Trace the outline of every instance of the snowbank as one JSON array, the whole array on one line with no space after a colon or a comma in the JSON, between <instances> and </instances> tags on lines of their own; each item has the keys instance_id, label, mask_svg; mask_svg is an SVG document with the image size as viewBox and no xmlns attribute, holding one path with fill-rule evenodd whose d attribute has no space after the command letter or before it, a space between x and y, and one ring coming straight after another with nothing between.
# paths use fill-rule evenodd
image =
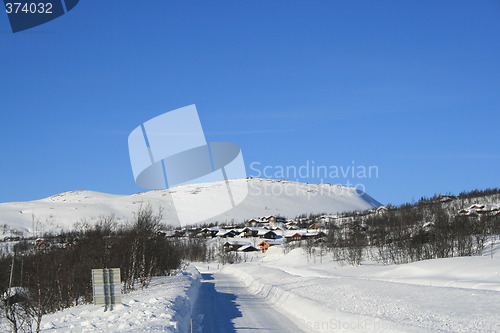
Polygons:
<instances>
[{"instance_id":1,"label":"snowbank","mask_svg":"<svg viewBox=\"0 0 500 333\"><path fill-rule=\"evenodd\" d=\"M60 312L44 316L41 324L42 332L126 332L189 332L191 312L196 301L201 280L201 276L197 269L189 266L186 270L175 276L153 278L149 288L142 290L136 290L123 296L123 303L117 306L111 311L104 312L103 306L85 305L66 309Z\"/></svg>"},{"instance_id":2,"label":"snowbank","mask_svg":"<svg viewBox=\"0 0 500 333\"><path fill-rule=\"evenodd\" d=\"M385 320L357 314L339 311L329 307L324 302L324 297L310 297L315 295L322 294L318 289L316 293L310 293L310 289L315 287L314 281L310 281L305 284L303 280L285 272L277 269L259 266L259 275L255 275L255 271L240 267L233 266L226 268L225 272L231 272L237 275L253 293L271 302L285 314L296 319L298 326L308 332L423 332L429 330L421 330ZM301 290L304 292L296 292Z\"/></svg>"}]
</instances>

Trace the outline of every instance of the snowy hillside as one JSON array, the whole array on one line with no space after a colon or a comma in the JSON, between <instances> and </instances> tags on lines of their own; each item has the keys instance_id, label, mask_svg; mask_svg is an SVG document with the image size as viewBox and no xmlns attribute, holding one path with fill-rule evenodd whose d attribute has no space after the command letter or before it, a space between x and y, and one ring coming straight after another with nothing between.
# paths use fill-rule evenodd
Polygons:
<instances>
[{"instance_id":1,"label":"snowy hillside","mask_svg":"<svg viewBox=\"0 0 500 333\"><path fill-rule=\"evenodd\" d=\"M205 219L206 211L220 204L218 194L221 188L227 185L223 182L179 186L168 190L143 192L131 195L116 195L87 191L75 191L58 194L41 200L0 204L0 236L12 234L15 229L25 236L46 232L72 229L76 225L84 223L94 224L102 217L113 215L119 223L124 223L132 218L134 213L143 205L150 204L155 210L162 207L165 224L180 226L177 214L189 215L191 219L203 222L229 222L233 221L238 222L260 216L269 215L280 215L291 218L304 213L334 213L357 210L363 210L377 207L381 204L365 193L358 193L356 189L327 184L308 184L295 182L264 179L241 179L229 181L232 188L248 187L248 195L242 203L220 215ZM176 196L177 203L181 199L182 205L174 204L171 196Z\"/></svg>"}]
</instances>

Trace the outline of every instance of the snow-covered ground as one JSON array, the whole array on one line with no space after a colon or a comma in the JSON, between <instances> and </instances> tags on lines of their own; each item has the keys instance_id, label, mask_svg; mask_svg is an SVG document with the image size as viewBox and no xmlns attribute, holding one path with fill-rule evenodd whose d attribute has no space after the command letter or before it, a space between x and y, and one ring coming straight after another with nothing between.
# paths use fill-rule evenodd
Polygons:
<instances>
[{"instance_id":1,"label":"snow-covered ground","mask_svg":"<svg viewBox=\"0 0 500 333\"><path fill-rule=\"evenodd\" d=\"M500 332L500 256L467 257L430 260L401 265L368 264L357 267L340 265L326 257L309 258L302 249L296 249L285 255L275 246L260 260L226 267L223 272L232 274L243 282L250 293L270 302L285 315L290 318L303 330L309 332Z\"/></svg>"},{"instance_id":2,"label":"snow-covered ground","mask_svg":"<svg viewBox=\"0 0 500 333\"><path fill-rule=\"evenodd\" d=\"M208 222L242 222L247 219L271 215L280 215L292 218L300 214L319 213L335 213L347 211L371 209L381 204L363 192L359 193L352 188L326 184L309 184L296 182L265 179L238 179L229 181L233 188L248 187L248 195L244 201L232 209L213 217L205 219L207 211L213 211L217 205L223 205L218 195L220 188L227 185L223 182L219 182L181 186L166 190L152 191L128 195L116 195L87 191L77 191L61 193L44 199L26 202L0 203L0 237L13 235L10 229L15 229L25 236L33 234L41 235L45 232L58 232L62 230L74 229L75 225L94 224L102 217L115 216L117 223L125 223L131 220L140 207L149 204L155 210L162 208L163 222L175 226L181 226L176 214L189 215L191 221ZM179 202L183 202L185 206L175 206L172 197L174 193ZM196 210L191 203L195 197ZM220 207L214 211L225 211ZM175 210L185 209L181 212Z\"/></svg>"},{"instance_id":3,"label":"snow-covered ground","mask_svg":"<svg viewBox=\"0 0 500 333\"><path fill-rule=\"evenodd\" d=\"M101 306L85 305L44 316L42 323L43 332L189 332L191 317L194 332L452 332L500 332L500 245L496 244L493 257L487 250L481 257L461 257L423 261L401 265L386 265L366 262L360 266L342 266L328 256L309 256L301 247L284 254L281 247L273 247L266 253L249 253L249 260L245 263L222 266L216 263L200 263L191 265L183 275L155 278L149 288L123 295L123 304L106 313Z\"/></svg>"},{"instance_id":4,"label":"snow-covered ground","mask_svg":"<svg viewBox=\"0 0 500 333\"><path fill-rule=\"evenodd\" d=\"M201 275L194 267L188 267L184 273L174 276L154 278L147 289L134 291L123 296L122 304L117 306L111 311L104 311L103 306L91 305L84 305L66 309L57 313L45 315L42 319L42 332L52 333L63 332L149 332L188 332L192 308L197 298ZM8 326L3 325L4 331L8 331Z\"/></svg>"}]
</instances>

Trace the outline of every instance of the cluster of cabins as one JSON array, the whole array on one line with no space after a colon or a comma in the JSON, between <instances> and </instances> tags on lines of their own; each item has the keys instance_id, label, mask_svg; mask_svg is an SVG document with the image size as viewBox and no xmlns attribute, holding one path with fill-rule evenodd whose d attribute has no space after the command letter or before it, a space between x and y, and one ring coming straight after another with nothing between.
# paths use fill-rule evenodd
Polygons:
<instances>
[{"instance_id":1,"label":"cluster of cabins","mask_svg":"<svg viewBox=\"0 0 500 333\"><path fill-rule=\"evenodd\" d=\"M268 216L250 220L246 223L248 226L241 228L207 228L202 230L200 234L210 237L230 238L223 244L225 251L253 252L256 251L265 252L271 247L285 244L286 243L307 240L319 240L327 235L320 229L319 224L312 224L307 228L302 229L298 227L298 223L294 221L289 221L282 217L278 216Z\"/></svg>"},{"instance_id":2,"label":"cluster of cabins","mask_svg":"<svg viewBox=\"0 0 500 333\"><path fill-rule=\"evenodd\" d=\"M319 225L314 223L305 228L299 228L298 222L286 220L285 218L278 216L267 216L249 220L241 227L228 226L173 230L161 232L162 236L169 237L192 237L215 238L226 239L223 246L226 251L252 252L256 251L265 252L272 246L279 245L286 243L304 240L318 240L327 235L321 229Z\"/></svg>"},{"instance_id":3,"label":"cluster of cabins","mask_svg":"<svg viewBox=\"0 0 500 333\"><path fill-rule=\"evenodd\" d=\"M19 242L22 241L26 242L26 246L33 246L33 249L38 250L68 249L76 245L79 240L78 238L70 239L61 239L57 236L41 237L36 238L32 237L25 238L18 236L8 236L3 238L3 242L12 242L9 246L13 246Z\"/></svg>"},{"instance_id":4,"label":"cluster of cabins","mask_svg":"<svg viewBox=\"0 0 500 333\"><path fill-rule=\"evenodd\" d=\"M469 208L461 209L458 213L458 214L463 215L470 215L468 216L475 215L487 214L490 215L500 215L500 206L489 206L482 204L474 204L468 207Z\"/></svg>"},{"instance_id":5,"label":"cluster of cabins","mask_svg":"<svg viewBox=\"0 0 500 333\"><path fill-rule=\"evenodd\" d=\"M228 252L232 251L245 252L255 252L259 251L264 253L272 246L285 244L283 239L270 240L268 239L262 240L254 246L250 241L244 240L233 239L233 240L228 241L223 244L224 249Z\"/></svg>"},{"instance_id":6,"label":"cluster of cabins","mask_svg":"<svg viewBox=\"0 0 500 333\"><path fill-rule=\"evenodd\" d=\"M57 249L68 249L73 248L79 241L78 237L71 240L60 240L44 238L37 238L33 243L35 250Z\"/></svg>"},{"instance_id":7,"label":"cluster of cabins","mask_svg":"<svg viewBox=\"0 0 500 333\"><path fill-rule=\"evenodd\" d=\"M277 245L282 245L286 243L307 240L319 240L327 235L321 230L302 229L294 230L274 231L263 228L255 227L257 228L246 227L242 231L226 241L223 245L226 251L233 251L248 252L257 251L266 252L271 247ZM250 240L247 238L253 238L254 241Z\"/></svg>"}]
</instances>

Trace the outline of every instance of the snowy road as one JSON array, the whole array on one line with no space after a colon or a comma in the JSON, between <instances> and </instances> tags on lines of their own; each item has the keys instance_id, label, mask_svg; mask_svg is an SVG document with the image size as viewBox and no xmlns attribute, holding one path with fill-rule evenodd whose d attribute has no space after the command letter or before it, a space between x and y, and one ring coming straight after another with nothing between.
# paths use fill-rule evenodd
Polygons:
<instances>
[{"instance_id":1,"label":"snowy road","mask_svg":"<svg viewBox=\"0 0 500 333\"><path fill-rule=\"evenodd\" d=\"M479 332L483 333L500 332L500 278L500 257L463 257L429 260L399 265L382 265L375 263L358 266L340 266L333 260L328 260L323 263L317 258L317 264L301 249L296 249L286 254L277 249L258 261L225 266L223 272L241 279L250 292L271 302L283 313L287 314L308 332L347 332L408 333L451 332L460 333Z\"/></svg>"},{"instance_id":2,"label":"snowy road","mask_svg":"<svg viewBox=\"0 0 500 333\"><path fill-rule=\"evenodd\" d=\"M219 333L234 332L303 332L288 318L275 310L269 302L253 294L233 275L216 272L214 273L202 273L203 278L197 303L194 309L193 318L195 331L206 333L215 332Z\"/></svg>"}]
</instances>

